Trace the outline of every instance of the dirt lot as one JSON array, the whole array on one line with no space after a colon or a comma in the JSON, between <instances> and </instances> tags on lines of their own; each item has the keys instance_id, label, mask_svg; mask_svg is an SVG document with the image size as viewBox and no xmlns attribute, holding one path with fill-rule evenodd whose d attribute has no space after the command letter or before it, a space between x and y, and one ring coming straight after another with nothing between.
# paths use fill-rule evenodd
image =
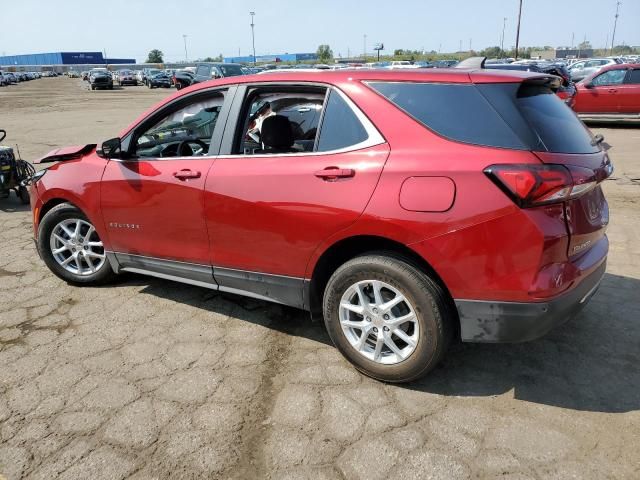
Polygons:
<instances>
[{"instance_id":1,"label":"dirt lot","mask_svg":"<svg viewBox=\"0 0 640 480\"><path fill-rule=\"evenodd\" d=\"M441 366L425 380L408 386L385 385L357 374L331 346L321 324L312 322L300 311L189 286L134 275L109 288L74 288L53 277L38 258L31 239L30 213L14 198L0 201L0 479L237 478L385 479L442 478L581 479L640 478L640 128L597 129L610 145L616 173L605 186L611 208L609 268L600 290L580 316L540 341L519 345L455 345ZM144 110L171 92L140 87L94 92L83 90L79 79L43 79L0 90L0 126L10 132L5 144L19 144L23 158L33 159L60 145L98 142L115 135Z\"/></svg>"}]
</instances>

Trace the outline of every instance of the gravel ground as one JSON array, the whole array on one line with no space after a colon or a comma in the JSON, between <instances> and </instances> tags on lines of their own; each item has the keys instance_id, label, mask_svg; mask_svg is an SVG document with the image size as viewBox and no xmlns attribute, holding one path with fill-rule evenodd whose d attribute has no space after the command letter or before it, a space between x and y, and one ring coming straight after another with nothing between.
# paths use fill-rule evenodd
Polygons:
<instances>
[{"instance_id":1,"label":"gravel ground","mask_svg":"<svg viewBox=\"0 0 640 480\"><path fill-rule=\"evenodd\" d=\"M121 283L105 288L74 288L54 277L37 257L32 241L30 214L15 198L0 201L0 479L247 478L384 479L392 475L402 479L437 478L569 479L640 478L640 159L640 128L597 128L606 138L617 171L605 187L611 209L609 269L601 288L580 316L537 342L518 345L455 345L439 368L423 381L404 386L386 385L363 377L347 364L329 342L323 327L298 310L140 276L126 276ZM22 156L31 160L58 146L101 141L112 136L169 92L141 87L89 92L74 78L43 79L0 90L0 127L8 130L7 146L18 143Z\"/></svg>"}]
</instances>

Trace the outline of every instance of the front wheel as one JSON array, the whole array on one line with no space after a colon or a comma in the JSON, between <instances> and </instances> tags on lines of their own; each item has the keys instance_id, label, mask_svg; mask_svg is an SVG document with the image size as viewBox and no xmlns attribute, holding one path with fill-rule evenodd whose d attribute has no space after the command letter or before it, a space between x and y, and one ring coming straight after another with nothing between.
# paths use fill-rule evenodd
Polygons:
<instances>
[{"instance_id":1,"label":"front wheel","mask_svg":"<svg viewBox=\"0 0 640 480\"><path fill-rule=\"evenodd\" d=\"M323 306L325 324L332 341L344 356L361 372L376 379L391 382L407 382L420 378L434 368L442 358L451 340L454 320L448 300L442 288L427 275L407 261L391 254L372 254L354 258L339 267L329 280L324 293Z\"/></svg>"},{"instance_id":2,"label":"front wheel","mask_svg":"<svg viewBox=\"0 0 640 480\"><path fill-rule=\"evenodd\" d=\"M116 275L113 271L106 257L106 252L102 241L93 225L81 211L71 204L63 203L50 210L44 217L39 225L37 246L41 257L53 273L69 283L81 285L100 285L112 280Z\"/></svg>"}]
</instances>

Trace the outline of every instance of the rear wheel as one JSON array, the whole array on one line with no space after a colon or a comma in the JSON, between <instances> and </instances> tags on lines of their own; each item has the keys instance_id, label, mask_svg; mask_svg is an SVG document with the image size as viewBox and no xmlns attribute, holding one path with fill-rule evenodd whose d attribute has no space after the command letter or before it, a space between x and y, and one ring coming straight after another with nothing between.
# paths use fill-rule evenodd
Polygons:
<instances>
[{"instance_id":1,"label":"rear wheel","mask_svg":"<svg viewBox=\"0 0 640 480\"><path fill-rule=\"evenodd\" d=\"M69 283L85 285L97 285L105 283L113 279L115 275L107 259L103 243L93 225L83 213L71 204L65 203L56 206L45 215L40 224L38 231L38 249L41 256L51 271L56 275Z\"/></svg>"},{"instance_id":2,"label":"rear wheel","mask_svg":"<svg viewBox=\"0 0 640 480\"><path fill-rule=\"evenodd\" d=\"M336 346L355 367L363 373L380 380L392 382L408 382L423 376L435 367L442 358L451 340L453 319L444 290L423 272L404 260L391 254L373 254L355 258L340 266L330 279L325 289L323 305L325 322L329 335Z\"/></svg>"}]
</instances>

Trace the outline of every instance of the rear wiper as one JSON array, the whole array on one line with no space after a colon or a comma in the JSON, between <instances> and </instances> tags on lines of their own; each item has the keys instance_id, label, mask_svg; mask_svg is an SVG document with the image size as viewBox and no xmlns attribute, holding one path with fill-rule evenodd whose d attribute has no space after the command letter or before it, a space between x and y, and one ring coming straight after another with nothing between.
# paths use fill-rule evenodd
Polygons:
<instances>
[{"instance_id":1,"label":"rear wiper","mask_svg":"<svg viewBox=\"0 0 640 480\"><path fill-rule=\"evenodd\" d=\"M604 140L604 136L601 134L596 134L593 138L591 142L591 143L592 146L596 146L603 142Z\"/></svg>"}]
</instances>

